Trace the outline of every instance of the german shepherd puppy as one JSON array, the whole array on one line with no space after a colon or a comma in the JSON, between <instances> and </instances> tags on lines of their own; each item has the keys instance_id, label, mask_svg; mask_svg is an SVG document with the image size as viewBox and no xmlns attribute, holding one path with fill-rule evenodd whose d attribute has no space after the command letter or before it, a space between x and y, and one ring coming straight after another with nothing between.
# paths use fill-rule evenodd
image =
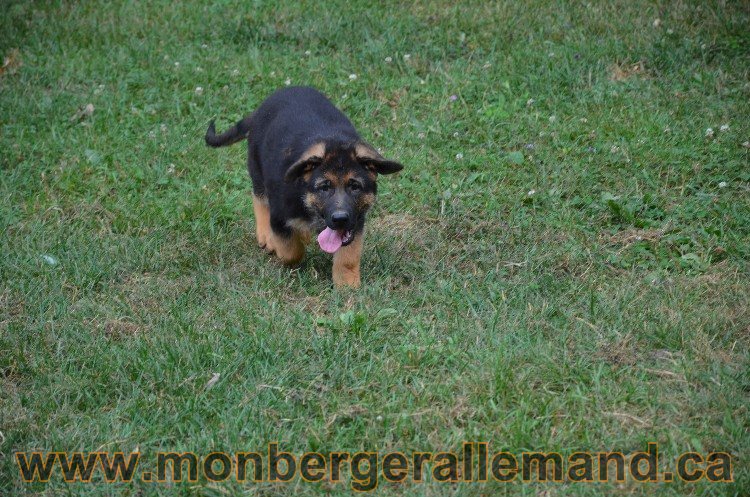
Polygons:
<instances>
[{"instance_id":1,"label":"german shepherd puppy","mask_svg":"<svg viewBox=\"0 0 750 497\"><path fill-rule=\"evenodd\" d=\"M255 216L257 241L260 247L277 256L285 265L296 266L304 256L305 246L315 232L321 249L333 254L333 281L336 286L358 287L360 283L360 262L366 213L374 203L377 190L376 180L378 175L398 172L404 167L397 162L386 160L370 145L363 141L347 117L317 90L307 87L290 87L276 91L253 112L225 132L217 135L213 120L209 125L205 138L207 146L222 147L248 138L248 168L253 186L253 207Z\"/></svg>"}]
</instances>

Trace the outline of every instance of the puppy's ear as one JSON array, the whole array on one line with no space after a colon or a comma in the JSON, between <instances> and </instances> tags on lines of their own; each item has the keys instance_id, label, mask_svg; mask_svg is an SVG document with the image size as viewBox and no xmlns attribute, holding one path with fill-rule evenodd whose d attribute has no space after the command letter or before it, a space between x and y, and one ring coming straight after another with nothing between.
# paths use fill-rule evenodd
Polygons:
<instances>
[{"instance_id":1,"label":"puppy's ear","mask_svg":"<svg viewBox=\"0 0 750 497\"><path fill-rule=\"evenodd\" d=\"M355 147L355 155L359 163L378 174L390 174L395 173L403 169L403 165L397 162L388 160L382 157L373 147L366 143L360 142Z\"/></svg>"},{"instance_id":2,"label":"puppy's ear","mask_svg":"<svg viewBox=\"0 0 750 497\"><path fill-rule=\"evenodd\" d=\"M284 182L292 182L303 176L311 171L316 167L322 163L325 151L325 144L321 142L315 144L307 149L287 170L284 177Z\"/></svg>"}]
</instances>

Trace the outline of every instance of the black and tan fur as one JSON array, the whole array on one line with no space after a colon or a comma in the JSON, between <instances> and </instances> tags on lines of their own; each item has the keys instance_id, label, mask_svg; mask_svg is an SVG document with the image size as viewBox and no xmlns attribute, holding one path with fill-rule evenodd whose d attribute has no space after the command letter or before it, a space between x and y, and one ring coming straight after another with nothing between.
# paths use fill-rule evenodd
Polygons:
<instances>
[{"instance_id":1,"label":"black and tan fur","mask_svg":"<svg viewBox=\"0 0 750 497\"><path fill-rule=\"evenodd\" d=\"M222 134L216 135L214 123L210 123L205 139L209 146L220 147L248 139L248 168L253 184L253 206L256 222L256 234L259 246L276 255L286 265L296 265L303 259L306 244L327 226L345 234L345 244L333 255L333 281L336 286L360 286L360 263L366 213L373 204L377 193L377 175L399 172L403 166L396 162L384 159L374 148L362 140L347 117L318 91L307 87L291 87L277 91L269 97L251 114Z\"/></svg>"}]
</instances>

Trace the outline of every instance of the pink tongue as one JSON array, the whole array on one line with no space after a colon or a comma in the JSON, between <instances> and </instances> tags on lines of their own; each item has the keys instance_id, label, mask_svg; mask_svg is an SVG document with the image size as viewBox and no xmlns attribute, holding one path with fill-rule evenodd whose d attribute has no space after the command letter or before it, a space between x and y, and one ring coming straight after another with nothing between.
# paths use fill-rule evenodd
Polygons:
<instances>
[{"instance_id":1,"label":"pink tongue","mask_svg":"<svg viewBox=\"0 0 750 497\"><path fill-rule=\"evenodd\" d=\"M328 253L334 253L342 246L343 238L343 229L341 232L327 227L316 237L322 250Z\"/></svg>"}]
</instances>

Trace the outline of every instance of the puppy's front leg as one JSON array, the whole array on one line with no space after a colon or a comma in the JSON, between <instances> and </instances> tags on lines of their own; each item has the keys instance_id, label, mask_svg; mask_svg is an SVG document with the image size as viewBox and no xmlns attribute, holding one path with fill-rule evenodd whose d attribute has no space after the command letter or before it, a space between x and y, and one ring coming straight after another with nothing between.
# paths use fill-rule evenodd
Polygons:
<instances>
[{"instance_id":1,"label":"puppy's front leg","mask_svg":"<svg viewBox=\"0 0 750 497\"><path fill-rule=\"evenodd\" d=\"M275 252L277 256L284 265L292 267L298 265L303 258L305 253L304 245L299 235L295 232L288 234L278 234L271 228L270 242L267 247L271 251Z\"/></svg>"},{"instance_id":2,"label":"puppy's front leg","mask_svg":"<svg viewBox=\"0 0 750 497\"><path fill-rule=\"evenodd\" d=\"M336 287L340 287L347 286L356 288L360 286L360 264L363 242L363 231L356 234L355 237L349 245L342 247L334 253L333 260L333 265L332 278Z\"/></svg>"},{"instance_id":3,"label":"puppy's front leg","mask_svg":"<svg viewBox=\"0 0 750 497\"><path fill-rule=\"evenodd\" d=\"M295 230L289 228L284 221L276 217L271 214L268 241L265 249L269 252L274 252L284 265L292 267L298 265L304 256L305 252L305 248L299 233Z\"/></svg>"},{"instance_id":4,"label":"puppy's front leg","mask_svg":"<svg viewBox=\"0 0 750 497\"><path fill-rule=\"evenodd\" d=\"M270 214L268 202L266 198L257 196L253 194L252 206L254 211L256 226L256 236L259 247L265 249L269 242L270 230Z\"/></svg>"}]
</instances>

